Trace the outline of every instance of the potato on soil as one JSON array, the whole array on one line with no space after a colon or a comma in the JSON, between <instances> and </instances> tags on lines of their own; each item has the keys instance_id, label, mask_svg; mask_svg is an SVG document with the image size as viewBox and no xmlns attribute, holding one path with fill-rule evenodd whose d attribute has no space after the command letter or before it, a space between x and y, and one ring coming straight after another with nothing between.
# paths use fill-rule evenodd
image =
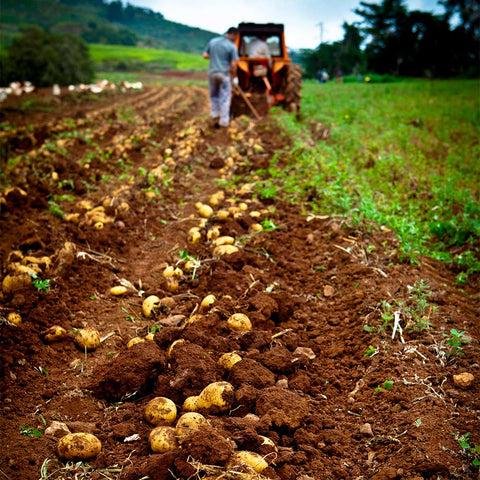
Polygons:
<instances>
[{"instance_id":1,"label":"potato on soil","mask_svg":"<svg viewBox=\"0 0 480 480\"><path fill-rule=\"evenodd\" d=\"M77 346L83 350L92 351L98 348L100 344L100 334L96 329L87 327L88 328L79 329L76 333L74 339Z\"/></svg>"},{"instance_id":2,"label":"potato on soil","mask_svg":"<svg viewBox=\"0 0 480 480\"><path fill-rule=\"evenodd\" d=\"M196 430L206 425L210 425L210 423L204 416L199 413L195 412L187 412L182 415L177 422L176 427L176 435L179 443L182 443L183 439L191 433Z\"/></svg>"},{"instance_id":3,"label":"potato on soil","mask_svg":"<svg viewBox=\"0 0 480 480\"><path fill-rule=\"evenodd\" d=\"M223 236L216 238L213 242L215 246L226 245L233 245L235 241L235 240L233 237L229 236Z\"/></svg>"},{"instance_id":4,"label":"potato on soil","mask_svg":"<svg viewBox=\"0 0 480 480\"><path fill-rule=\"evenodd\" d=\"M197 402L197 406L200 410L204 409L213 413L216 412L224 412L229 410L232 404L234 395L234 387L228 382L221 381L219 382L214 382L206 386L199 395Z\"/></svg>"},{"instance_id":5,"label":"potato on soil","mask_svg":"<svg viewBox=\"0 0 480 480\"><path fill-rule=\"evenodd\" d=\"M61 438L57 445L57 452L60 457L65 460L87 460L97 456L100 452L102 446L100 440L92 434L86 433L70 433Z\"/></svg>"},{"instance_id":6,"label":"potato on soil","mask_svg":"<svg viewBox=\"0 0 480 480\"><path fill-rule=\"evenodd\" d=\"M200 309L203 311L208 309L209 308L215 303L216 299L216 297L212 294L208 294L210 295L205 296L202 301L200 305Z\"/></svg>"},{"instance_id":7,"label":"potato on soil","mask_svg":"<svg viewBox=\"0 0 480 480\"><path fill-rule=\"evenodd\" d=\"M22 322L22 318L21 318L20 314L19 314L15 312L12 312L7 315L7 321L12 324L19 326Z\"/></svg>"},{"instance_id":8,"label":"potato on soil","mask_svg":"<svg viewBox=\"0 0 480 480\"><path fill-rule=\"evenodd\" d=\"M10 293L18 291L23 289L32 284L32 279L30 275L26 274L22 274L13 276L8 274L3 280L2 285L2 289L4 293Z\"/></svg>"},{"instance_id":9,"label":"potato on soil","mask_svg":"<svg viewBox=\"0 0 480 480\"><path fill-rule=\"evenodd\" d=\"M115 286L110 289L110 293L113 295L117 296L125 294L128 290L125 286Z\"/></svg>"},{"instance_id":10,"label":"potato on soil","mask_svg":"<svg viewBox=\"0 0 480 480\"><path fill-rule=\"evenodd\" d=\"M241 356L233 352L229 352L224 354L219 358L218 362L218 366L219 365L227 370L231 370L235 364L242 360Z\"/></svg>"},{"instance_id":11,"label":"potato on soil","mask_svg":"<svg viewBox=\"0 0 480 480\"><path fill-rule=\"evenodd\" d=\"M198 408L197 403L199 397L197 396L191 396L186 398L182 406L182 411L187 412L196 412Z\"/></svg>"},{"instance_id":12,"label":"potato on soil","mask_svg":"<svg viewBox=\"0 0 480 480\"><path fill-rule=\"evenodd\" d=\"M209 205L203 204L198 210L200 216L204 218L208 218L213 215L213 209Z\"/></svg>"},{"instance_id":13,"label":"potato on soil","mask_svg":"<svg viewBox=\"0 0 480 480\"><path fill-rule=\"evenodd\" d=\"M247 315L240 313L232 314L227 321L228 328L232 331L250 331L252 328L252 324L250 320Z\"/></svg>"},{"instance_id":14,"label":"potato on soil","mask_svg":"<svg viewBox=\"0 0 480 480\"><path fill-rule=\"evenodd\" d=\"M216 255L222 256L224 255L228 255L239 251L238 247L237 247L233 245L219 245L213 250L213 254Z\"/></svg>"},{"instance_id":15,"label":"potato on soil","mask_svg":"<svg viewBox=\"0 0 480 480\"><path fill-rule=\"evenodd\" d=\"M145 317L150 317L154 311L154 310L160 306L160 298L157 296L153 295L146 297L143 302L142 307L142 311Z\"/></svg>"},{"instance_id":16,"label":"potato on soil","mask_svg":"<svg viewBox=\"0 0 480 480\"><path fill-rule=\"evenodd\" d=\"M152 430L149 436L149 442L151 450L155 453L164 453L179 447L179 445L176 436L176 429L172 427L164 426L159 426Z\"/></svg>"},{"instance_id":17,"label":"potato on soil","mask_svg":"<svg viewBox=\"0 0 480 480\"><path fill-rule=\"evenodd\" d=\"M146 421L153 425L159 425L165 423L171 424L175 421L177 414L177 410L176 406L174 402L168 398L164 397L154 397L146 406L144 412L144 417Z\"/></svg>"},{"instance_id":18,"label":"potato on soil","mask_svg":"<svg viewBox=\"0 0 480 480\"><path fill-rule=\"evenodd\" d=\"M255 472L260 473L268 467L268 463L264 459L262 456L254 452L246 451L239 451L234 453L227 463L227 466L233 467L236 466L247 466L253 468Z\"/></svg>"},{"instance_id":19,"label":"potato on soil","mask_svg":"<svg viewBox=\"0 0 480 480\"><path fill-rule=\"evenodd\" d=\"M48 343L53 343L65 340L68 336L68 334L66 330L62 327L57 325L55 325L46 330L46 331L42 332L42 336L44 340Z\"/></svg>"},{"instance_id":20,"label":"potato on soil","mask_svg":"<svg viewBox=\"0 0 480 480\"><path fill-rule=\"evenodd\" d=\"M137 336L137 337L132 338L127 344L127 348L131 348L134 345L145 341L145 339Z\"/></svg>"}]
</instances>

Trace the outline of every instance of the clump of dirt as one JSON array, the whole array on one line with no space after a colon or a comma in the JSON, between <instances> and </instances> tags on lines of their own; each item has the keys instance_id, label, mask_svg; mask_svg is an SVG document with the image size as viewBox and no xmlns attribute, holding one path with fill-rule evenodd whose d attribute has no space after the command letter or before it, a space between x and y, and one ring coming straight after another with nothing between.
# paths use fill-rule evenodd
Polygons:
<instances>
[{"instance_id":1,"label":"clump of dirt","mask_svg":"<svg viewBox=\"0 0 480 480\"><path fill-rule=\"evenodd\" d=\"M480 376L478 291L457 288L450 266L425 258L415 267L398 260L394 232L351 226L337 216L304 216L300 207L258 197L243 178L267 166L277 150L289 147L272 117L258 122L241 115L226 131L209 128L207 90L201 86L162 86L91 100L59 97L52 111L27 114L9 103L1 112L2 189L0 200L2 286L0 314L3 455L0 460L0 472L7 478L33 480L69 478L155 479L210 478L238 479L250 467L230 465L233 453L246 450L260 455L269 466L251 478L279 480L314 479L432 479L477 478L474 446L479 444ZM173 399L180 417L185 400L217 381L228 382L234 391L223 399L230 407L202 411L210 425L192 432L175 450L152 454L148 440L152 427L143 418L145 406L155 395ZM58 438L45 431L55 421L65 423L67 430L94 433L103 444L99 456L81 465L61 462L56 453ZM99 330L101 345L89 353L78 348L72 340L76 330L87 326ZM252 329L233 330L227 321L235 312L248 315ZM217 363L223 354L235 352L241 359L230 369ZM153 294L159 300L147 315L142 302ZM53 341L44 334L57 325L65 332ZM421 284L429 286L419 298L411 295ZM125 286L124 294L111 294L113 286ZM213 303L201 304L206 295L214 295ZM226 244L235 252L221 253Z\"/></svg>"}]
</instances>

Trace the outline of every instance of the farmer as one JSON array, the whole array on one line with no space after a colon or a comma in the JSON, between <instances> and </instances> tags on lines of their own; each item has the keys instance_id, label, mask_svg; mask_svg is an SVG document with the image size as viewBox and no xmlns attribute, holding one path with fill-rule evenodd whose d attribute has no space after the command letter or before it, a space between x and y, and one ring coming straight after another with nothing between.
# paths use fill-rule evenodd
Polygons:
<instances>
[{"instance_id":1,"label":"farmer","mask_svg":"<svg viewBox=\"0 0 480 480\"><path fill-rule=\"evenodd\" d=\"M209 67L209 89L211 108L211 116L214 122L215 128L224 127L228 127L230 120L230 107L232 83L236 86L238 85L238 79L236 75L237 69L238 53L234 43L239 31L235 27L230 27L226 33L222 36L211 39L208 43L203 53L203 57L210 60Z\"/></svg>"}]
</instances>

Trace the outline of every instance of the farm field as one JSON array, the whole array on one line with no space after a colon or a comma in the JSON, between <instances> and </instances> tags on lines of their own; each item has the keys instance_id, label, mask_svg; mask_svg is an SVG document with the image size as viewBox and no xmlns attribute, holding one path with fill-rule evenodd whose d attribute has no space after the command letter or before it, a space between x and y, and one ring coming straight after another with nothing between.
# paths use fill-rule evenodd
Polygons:
<instances>
[{"instance_id":1,"label":"farm field","mask_svg":"<svg viewBox=\"0 0 480 480\"><path fill-rule=\"evenodd\" d=\"M204 85L147 85L141 91L90 96L34 94L27 100L9 99L0 106L2 162L0 209L2 284L0 337L2 386L0 427L3 433L0 473L6 479L212 479L332 480L341 479L405 480L479 478L479 273L457 263L462 252L478 252L478 238L474 239L478 192L474 132L476 117L456 126L443 171L459 171L450 191L460 206L470 199L468 210L452 209L454 220L467 219L469 238L435 247L431 236L407 249L412 240L395 222L394 207L364 209L372 184L345 182L352 165L345 160L357 149L358 161L372 161L364 174L388 200L387 178L397 160L396 187L409 172L410 192L425 193L421 185L427 177L438 190L441 182L421 170L420 154L408 156L412 144L384 135L379 123L354 120L361 107L335 113L334 96L345 106L340 87L305 84L303 119L276 111L258 123L244 116L234 119L228 131L210 128L207 90ZM175 431L176 448L163 453L152 452L148 437L155 427L144 418L145 406L155 397L167 397L175 403L178 415L169 425L176 426L186 398L199 395L208 384L221 381L230 384L217 404L196 402L209 424L182 437ZM52 422L63 422L71 433L93 433L102 443L102 451L87 461L60 459L56 448L63 433L50 429ZM88 351L75 343L80 330L98 329L100 342ZM236 451L256 452L261 460L256 471L240 464ZM252 328L239 329L230 318L235 314L247 314ZM423 130L419 130L416 153L433 147ZM240 358L230 369L218 359L234 351ZM362 84L359 98L373 103L374 92ZM429 121L422 112L412 118L416 130ZM438 222L451 220L445 199ZM228 254L217 244L220 238L236 247ZM408 206L408 195L398 195L396 208ZM425 253L442 252L450 261L441 262ZM412 224L420 231L429 223L415 223L422 215L411 215ZM362 122L375 126L367 143ZM143 303L150 296L158 297L151 312ZM111 293L114 286L126 288L122 294ZM385 145L391 145L391 157L384 155ZM437 124L445 115L437 111Z\"/></svg>"}]
</instances>

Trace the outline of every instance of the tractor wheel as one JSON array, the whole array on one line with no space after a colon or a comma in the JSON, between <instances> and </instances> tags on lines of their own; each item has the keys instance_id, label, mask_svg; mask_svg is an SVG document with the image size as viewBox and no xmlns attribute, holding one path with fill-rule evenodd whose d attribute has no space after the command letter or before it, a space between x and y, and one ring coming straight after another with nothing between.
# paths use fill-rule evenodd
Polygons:
<instances>
[{"instance_id":1,"label":"tractor wheel","mask_svg":"<svg viewBox=\"0 0 480 480\"><path fill-rule=\"evenodd\" d=\"M295 64L290 64L287 68L286 82L285 91L285 99L284 103L287 111L300 113L301 93L302 75L300 66Z\"/></svg>"}]
</instances>

